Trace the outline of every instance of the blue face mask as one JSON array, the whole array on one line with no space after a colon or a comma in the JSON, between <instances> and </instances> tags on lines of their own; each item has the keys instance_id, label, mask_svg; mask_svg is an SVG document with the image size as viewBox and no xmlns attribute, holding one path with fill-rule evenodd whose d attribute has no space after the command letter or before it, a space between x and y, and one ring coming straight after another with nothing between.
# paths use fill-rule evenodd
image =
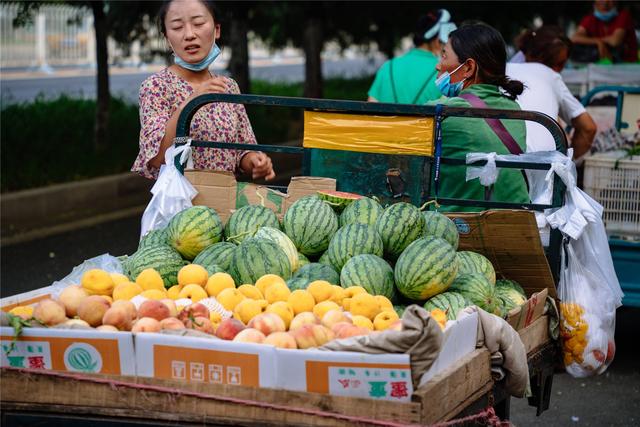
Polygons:
<instances>
[{"instance_id":1,"label":"blue face mask","mask_svg":"<svg viewBox=\"0 0 640 427\"><path fill-rule=\"evenodd\" d=\"M174 62L179 66L188 70L198 72L207 69L215 60L219 55L222 52L215 42L214 42L212 47L209 53L204 59L197 63L188 63L178 56L174 54Z\"/></svg>"},{"instance_id":2,"label":"blue face mask","mask_svg":"<svg viewBox=\"0 0 640 427\"><path fill-rule=\"evenodd\" d=\"M597 10L594 10L594 16L598 19L605 22L608 22L615 18L618 14L617 8L613 8L607 12L601 12Z\"/></svg>"},{"instance_id":3,"label":"blue face mask","mask_svg":"<svg viewBox=\"0 0 640 427\"><path fill-rule=\"evenodd\" d=\"M461 91L463 87L463 83L466 78L459 82L453 83L450 82L451 74L455 73L463 64L461 64L450 73L446 71L435 80L435 84L442 94L447 97L454 97L458 95Z\"/></svg>"}]
</instances>

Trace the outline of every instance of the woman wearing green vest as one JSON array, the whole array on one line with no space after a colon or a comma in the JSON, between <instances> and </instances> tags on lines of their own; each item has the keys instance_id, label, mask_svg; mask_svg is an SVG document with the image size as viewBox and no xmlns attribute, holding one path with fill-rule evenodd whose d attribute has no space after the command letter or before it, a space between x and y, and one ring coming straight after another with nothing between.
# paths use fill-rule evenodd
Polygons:
<instances>
[{"instance_id":1,"label":"woman wearing green vest","mask_svg":"<svg viewBox=\"0 0 640 427\"><path fill-rule=\"evenodd\" d=\"M514 110L520 109L515 99L523 90L523 84L516 80L511 80L505 75L506 61L505 43L499 32L486 24L465 25L451 33L436 67L438 74L436 84L442 94L448 97L428 104L440 103L452 107L469 107ZM442 157L466 159L466 154L472 152L506 154L518 154L526 150L526 137L525 122L521 120L487 120L475 118L448 117L442 123ZM440 188L438 197L483 200L488 191L477 179L466 182L466 166L442 165L440 172ZM499 169L499 175L490 196L493 201L520 203L530 203L527 188L522 172L517 169ZM477 211L483 209L457 206L443 206L441 210L450 211Z\"/></svg>"},{"instance_id":2,"label":"woman wearing green vest","mask_svg":"<svg viewBox=\"0 0 640 427\"><path fill-rule=\"evenodd\" d=\"M455 24L450 22L450 13L443 9L435 13L430 13L421 17L418 21L413 39L415 47L405 54L385 62L378 71L374 81L368 93L368 101L375 102L410 104L423 104L429 101L442 97L435 85L436 71L435 67L438 61L438 57L443 45L447 42L448 34L456 28Z\"/></svg>"}]
</instances>

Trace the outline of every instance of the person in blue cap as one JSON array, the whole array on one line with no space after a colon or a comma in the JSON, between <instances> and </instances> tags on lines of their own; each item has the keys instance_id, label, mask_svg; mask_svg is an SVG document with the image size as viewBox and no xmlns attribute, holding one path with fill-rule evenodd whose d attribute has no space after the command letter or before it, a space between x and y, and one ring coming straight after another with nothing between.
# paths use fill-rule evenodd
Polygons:
<instances>
[{"instance_id":1,"label":"person in blue cap","mask_svg":"<svg viewBox=\"0 0 640 427\"><path fill-rule=\"evenodd\" d=\"M437 73L435 67L438 62L440 52L447 41L449 33L456 29L456 25L452 21L448 10L442 9L436 12L431 12L419 18L413 40L415 47L403 55L387 61L381 66L368 93L368 101L377 102L411 104L423 104L428 101L440 98L441 94L435 84Z\"/></svg>"}]
</instances>

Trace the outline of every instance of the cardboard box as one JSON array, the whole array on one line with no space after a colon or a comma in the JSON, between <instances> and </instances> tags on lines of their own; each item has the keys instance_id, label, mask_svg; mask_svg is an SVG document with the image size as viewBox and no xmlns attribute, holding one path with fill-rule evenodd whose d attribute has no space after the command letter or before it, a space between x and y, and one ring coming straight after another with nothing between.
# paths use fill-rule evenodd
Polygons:
<instances>
[{"instance_id":1,"label":"cardboard box","mask_svg":"<svg viewBox=\"0 0 640 427\"><path fill-rule=\"evenodd\" d=\"M478 321L478 312L461 314L457 320L448 322L445 329L443 343L439 355L429 370L422 375L419 386L423 385L436 375L467 355L473 352L476 348Z\"/></svg>"},{"instance_id":2,"label":"cardboard box","mask_svg":"<svg viewBox=\"0 0 640 427\"><path fill-rule=\"evenodd\" d=\"M7 367L27 368L89 373L95 373L117 375L136 375L136 366L132 334L127 332L108 332L93 330L41 328L25 328L14 344L13 328L7 327L0 327L0 344L2 351L0 357L0 366Z\"/></svg>"},{"instance_id":3,"label":"cardboard box","mask_svg":"<svg viewBox=\"0 0 640 427\"><path fill-rule=\"evenodd\" d=\"M289 390L344 396L368 398L401 402L409 402L413 391L409 356L405 354L389 354L375 355L353 352L322 351L316 350L293 350L275 349L277 365L277 388Z\"/></svg>"},{"instance_id":4,"label":"cardboard box","mask_svg":"<svg viewBox=\"0 0 640 427\"><path fill-rule=\"evenodd\" d=\"M225 222L234 210L250 204L261 204L271 209L281 218L291 204L303 196L315 194L319 190L336 190L336 179L317 177L307 177L301 176L292 178L286 194L266 187L244 182L237 182L234 175L229 172L198 170L188 170L183 173L198 191L198 195L192 200L193 205L204 205L214 209Z\"/></svg>"},{"instance_id":5,"label":"cardboard box","mask_svg":"<svg viewBox=\"0 0 640 427\"><path fill-rule=\"evenodd\" d=\"M51 298L52 292L52 286L48 286L27 292L7 297L0 299L0 310L7 312L17 306L23 306L34 305L38 302L44 299Z\"/></svg>"},{"instance_id":6,"label":"cardboard box","mask_svg":"<svg viewBox=\"0 0 640 427\"><path fill-rule=\"evenodd\" d=\"M254 387L275 387L276 383L275 347L264 345L239 343L215 339L151 333L144 333L135 335L136 360L138 376L218 384L240 385Z\"/></svg>"}]
</instances>

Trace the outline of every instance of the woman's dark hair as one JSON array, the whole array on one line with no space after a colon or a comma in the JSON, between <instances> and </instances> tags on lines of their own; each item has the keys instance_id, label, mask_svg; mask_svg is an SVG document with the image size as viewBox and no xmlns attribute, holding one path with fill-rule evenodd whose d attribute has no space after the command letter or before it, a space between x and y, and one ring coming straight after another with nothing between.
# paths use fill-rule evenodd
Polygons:
<instances>
[{"instance_id":1,"label":"woman's dark hair","mask_svg":"<svg viewBox=\"0 0 640 427\"><path fill-rule=\"evenodd\" d=\"M159 9L157 17L158 21L157 22L159 28L162 35L166 36L166 30L165 21L166 15L171 4L174 0L164 0ZM220 15L216 6L213 1L205 0L198 0L208 9L217 24L219 22L218 18Z\"/></svg>"},{"instance_id":2,"label":"woman's dark hair","mask_svg":"<svg viewBox=\"0 0 640 427\"><path fill-rule=\"evenodd\" d=\"M551 68L557 65L559 55L565 48L569 56L572 47L572 43L561 28L557 26L546 25L534 30L527 30L517 38L516 43L517 47L522 51L527 59L539 62Z\"/></svg>"},{"instance_id":3,"label":"woman's dark hair","mask_svg":"<svg viewBox=\"0 0 640 427\"><path fill-rule=\"evenodd\" d=\"M423 44L431 41L438 37L438 33L433 37L427 40L424 36L426 32L430 29L439 21L440 17L440 12L430 12L425 15L420 16L416 24L415 30L413 38L414 45L417 47Z\"/></svg>"},{"instance_id":4,"label":"woman's dark hair","mask_svg":"<svg viewBox=\"0 0 640 427\"><path fill-rule=\"evenodd\" d=\"M510 99L514 99L523 92L524 86L522 82L510 79L505 75L506 63L506 51L504 39L496 29L484 23L474 23L463 25L449 35L453 50L461 63L471 58L476 61L478 68L478 75L483 83L496 85L504 89L508 94Z\"/></svg>"}]
</instances>

